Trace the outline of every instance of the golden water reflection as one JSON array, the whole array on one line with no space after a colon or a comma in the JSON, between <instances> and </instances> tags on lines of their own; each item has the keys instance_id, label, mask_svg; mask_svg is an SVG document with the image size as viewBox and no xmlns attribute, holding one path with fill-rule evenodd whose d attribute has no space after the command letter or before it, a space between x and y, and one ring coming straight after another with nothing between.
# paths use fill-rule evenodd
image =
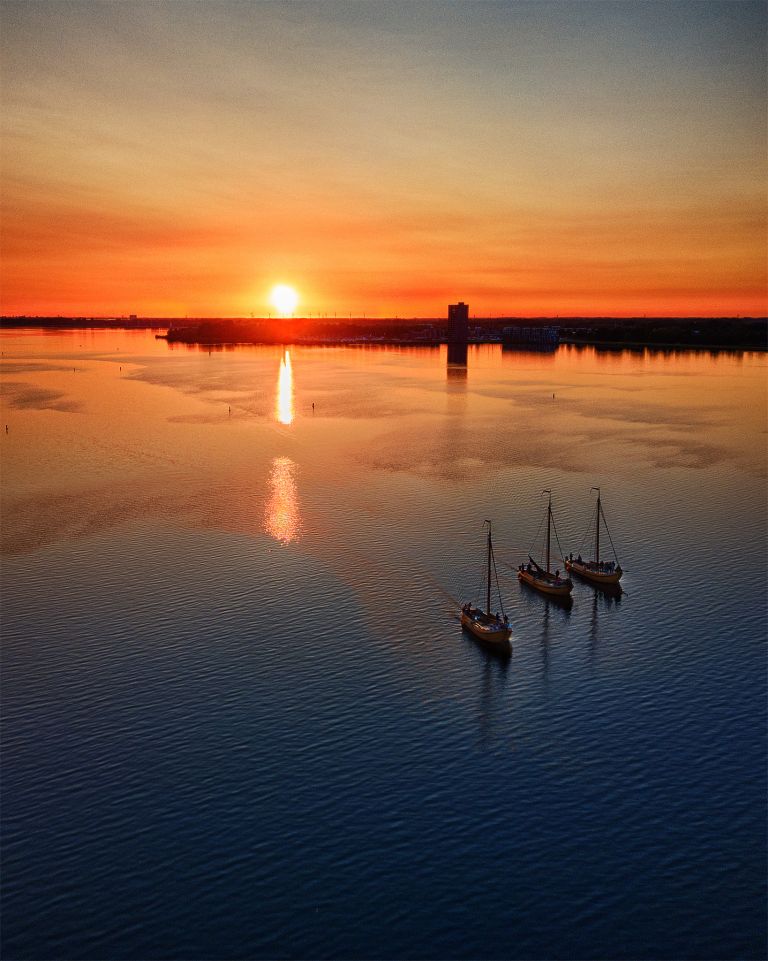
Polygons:
<instances>
[{"instance_id":1,"label":"golden water reflection","mask_svg":"<svg viewBox=\"0 0 768 961\"><path fill-rule=\"evenodd\" d=\"M275 415L278 422L285 425L290 425L294 418L293 378L290 353L287 349L281 359L278 378Z\"/></svg>"},{"instance_id":2,"label":"golden water reflection","mask_svg":"<svg viewBox=\"0 0 768 961\"><path fill-rule=\"evenodd\" d=\"M301 531L300 514L296 480L297 464L288 457L275 457L272 462L269 478L270 495L265 508L264 526L267 533L283 545L299 539Z\"/></svg>"}]
</instances>

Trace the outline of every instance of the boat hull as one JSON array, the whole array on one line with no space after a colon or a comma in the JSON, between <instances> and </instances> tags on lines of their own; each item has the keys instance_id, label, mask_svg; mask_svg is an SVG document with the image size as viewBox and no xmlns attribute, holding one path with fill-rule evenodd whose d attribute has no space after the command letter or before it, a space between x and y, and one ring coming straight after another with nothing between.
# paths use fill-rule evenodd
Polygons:
<instances>
[{"instance_id":1,"label":"boat hull","mask_svg":"<svg viewBox=\"0 0 768 961\"><path fill-rule=\"evenodd\" d=\"M518 579L522 582L537 590L541 593L553 597L565 598L570 597L573 586L572 582L568 579L556 581L541 577L537 577L534 573L526 570L518 570Z\"/></svg>"},{"instance_id":2,"label":"boat hull","mask_svg":"<svg viewBox=\"0 0 768 961\"><path fill-rule=\"evenodd\" d=\"M495 646L499 646L508 645L511 634L511 628L507 627L500 628L489 623L485 623L480 619L471 616L462 611L460 619L462 626L468 630L475 638L482 642Z\"/></svg>"},{"instance_id":3,"label":"boat hull","mask_svg":"<svg viewBox=\"0 0 768 961\"><path fill-rule=\"evenodd\" d=\"M567 572L577 574L581 577L597 585L604 586L618 585L622 576L623 572L620 568L611 573L592 570L588 565L580 564L576 561L566 561L565 565Z\"/></svg>"}]
</instances>

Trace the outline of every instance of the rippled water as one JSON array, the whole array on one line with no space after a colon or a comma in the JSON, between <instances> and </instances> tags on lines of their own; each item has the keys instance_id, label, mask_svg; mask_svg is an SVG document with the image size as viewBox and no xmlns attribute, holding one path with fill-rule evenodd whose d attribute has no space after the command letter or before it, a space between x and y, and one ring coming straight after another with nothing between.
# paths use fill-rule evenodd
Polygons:
<instances>
[{"instance_id":1,"label":"rippled water","mask_svg":"<svg viewBox=\"0 0 768 961\"><path fill-rule=\"evenodd\" d=\"M553 356L473 348L466 368L449 366L441 350L239 348L229 351L172 350L145 332L2 332L3 629L2 694L3 957L21 959L510 958L761 958L765 952L766 799L766 406L766 356L599 352L562 347ZM619 600L577 583L570 611L529 592L502 566L502 588L514 630L511 660L494 659L461 634L452 601L477 591L482 563L484 518L493 518L498 558L516 567L532 545L550 486L564 550L579 550L597 483L626 576Z\"/></svg>"}]
</instances>

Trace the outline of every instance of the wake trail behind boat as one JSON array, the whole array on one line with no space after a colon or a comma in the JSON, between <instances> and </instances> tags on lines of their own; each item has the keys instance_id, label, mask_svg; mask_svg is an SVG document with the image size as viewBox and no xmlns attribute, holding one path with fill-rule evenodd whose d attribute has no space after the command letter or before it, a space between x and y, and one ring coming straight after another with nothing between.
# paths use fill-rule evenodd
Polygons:
<instances>
[{"instance_id":1,"label":"wake trail behind boat","mask_svg":"<svg viewBox=\"0 0 768 961\"><path fill-rule=\"evenodd\" d=\"M441 585L438 580L433 575L426 571L423 572L424 579L428 582L446 599L457 609L461 609L461 602Z\"/></svg>"}]
</instances>

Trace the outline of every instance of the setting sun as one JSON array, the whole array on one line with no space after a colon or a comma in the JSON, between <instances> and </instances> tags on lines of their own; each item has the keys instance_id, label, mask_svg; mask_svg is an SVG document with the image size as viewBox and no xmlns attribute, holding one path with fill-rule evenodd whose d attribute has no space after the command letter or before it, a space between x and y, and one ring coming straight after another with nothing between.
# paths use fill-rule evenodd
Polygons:
<instances>
[{"instance_id":1,"label":"setting sun","mask_svg":"<svg viewBox=\"0 0 768 961\"><path fill-rule=\"evenodd\" d=\"M299 301L299 295L295 289L287 285L280 284L273 287L270 297L271 302L278 312L284 315L288 315L293 313Z\"/></svg>"}]
</instances>

